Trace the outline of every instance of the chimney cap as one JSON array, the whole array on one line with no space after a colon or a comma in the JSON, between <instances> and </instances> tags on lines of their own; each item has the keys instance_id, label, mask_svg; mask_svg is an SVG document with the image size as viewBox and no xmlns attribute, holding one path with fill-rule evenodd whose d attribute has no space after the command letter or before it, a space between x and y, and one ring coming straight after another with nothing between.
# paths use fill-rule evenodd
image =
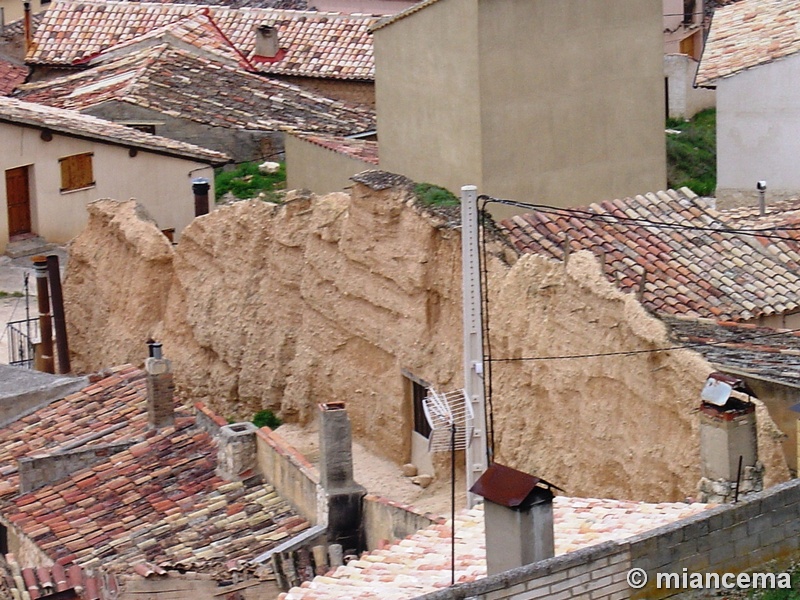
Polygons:
<instances>
[{"instance_id":1,"label":"chimney cap","mask_svg":"<svg viewBox=\"0 0 800 600\"><path fill-rule=\"evenodd\" d=\"M497 463L492 463L475 483L469 491L476 494L493 503L515 510L524 510L535 504L552 499L554 495L552 489L563 491L559 487L545 480Z\"/></svg>"}]
</instances>

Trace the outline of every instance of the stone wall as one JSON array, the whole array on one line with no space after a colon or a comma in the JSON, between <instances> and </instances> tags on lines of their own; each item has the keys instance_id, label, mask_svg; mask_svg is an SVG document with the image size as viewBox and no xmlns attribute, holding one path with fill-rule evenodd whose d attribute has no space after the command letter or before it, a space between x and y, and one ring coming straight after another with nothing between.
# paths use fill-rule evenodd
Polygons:
<instances>
[{"instance_id":1,"label":"stone wall","mask_svg":"<svg viewBox=\"0 0 800 600\"><path fill-rule=\"evenodd\" d=\"M545 597L551 600L574 598L589 598L593 600L658 599L683 594L687 589L657 589L658 573L675 573L682 577L684 568L689 573L735 573L757 568L772 560L785 564L800 551L800 481L793 480L756 495L740 504L722 506L620 542L607 542L515 569L475 582L420 596L417 600L525 600ZM647 583L637 590L628 585L626 578L631 569L641 569L646 575Z\"/></svg>"},{"instance_id":2,"label":"stone wall","mask_svg":"<svg viewBox=\"0 0 800 600\"><path fill-rule=\"evenodd\" d=\"M422 209L411 196L409 181L382 172L361 173L351 192L310 198L295 194L281 207L258 201L236 203L194 220L174 249L126 204L95 203L89 228L75 240L64 286L75 369L92 371L104 365L141 361L147 336L163 340L165 356L173 360L177 388L186 398L201 400L225 416L245 420L263 408L278 411L284 420L309 424L319 402L346 401L355 438L374 451L401 464L410 458L412 412L402 373L410 373L444 391L461 387L461 251L457 216ZM496 460L555 482L571 495L627 498L650 501L679 500L694 495L699 476L697 404L711 366L690 350L652 351L672 345L661 322L647 314L633 296L623 294L606 281L591 254L574 254L567 265L533 256L520 259L495 242L489 248L490 339L493 359L536 359L492 363ZM778 440L760 434L759 451L766 468L766 485L789 477ZM544 357L631 352L620 356L549 360ZM759 427L774 427L765 412L759 416Z\"/></svg>"}]
</instances>

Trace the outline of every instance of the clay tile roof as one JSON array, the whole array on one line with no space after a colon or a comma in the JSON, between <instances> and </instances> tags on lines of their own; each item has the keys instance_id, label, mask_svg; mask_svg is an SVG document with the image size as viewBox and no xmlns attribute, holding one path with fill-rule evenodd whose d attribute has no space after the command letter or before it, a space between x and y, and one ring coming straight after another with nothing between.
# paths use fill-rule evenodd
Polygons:
<instances>
[{"instance_id":1,"label":"clay tile roof","mask_svg":"<svg viewBox=\"0 0 800 600\"><path fill-rule=\"evenodd\" d=\"M411 599L450 585L451 571L450 563L451 527L449 522L433 525L385 548L372 551L349 563L279 596L280 600L360 600L364 599L385 600ZM662 503L654 504L609 500L556 497L553 504L556 556L606 541L624 539L696 514L711 507L706 504ZM482 504L474 509L462 511L456 515L456 583L463 583L486 577L484 526Z\"/></svg>"},{"instance_id":2,"label":"clay tile roof","mask_svg":"<svg viewBox=\"0 0 800 600\"><path fill-rule=\"evenodd\" d=\"M177 411L174 426L153 431L147 425L143 372L125 366L87 388L0 429L1 462L8 482L0 507L4 518L52 560L62 565L73 563L91 569L101 566L110 572L133 573L143 561L161 568L170 567L189 569L217 576L227 573L229 561L251 559L309 527L308 521L298 516L270 484L255 476L243 481L228 482L217 475L217 439L196 424L195 417ZM28 493L14 496L17 485L12 460L45 449L53 451L84 437L88 444L108 443L109 439L135 442L92 465Z\"/></svg>"},{"instance_id":3,"label":"clay tile roof","mask_svg":"<svg viewBox=\"0 0 800 600\"><path fill-rule=\"evenodd\" d=\"M34 46L25 59L28 63L61 66L81 65L115 46L200 13L207 14L225 38L262 73L321 78L373 80L374 72L372 37L367 28L377 19L371 16L254 8L231 9L223 7L179 4L85 0L81 2L55 1L45 14L34 35ZM255 57L255 29L266 22L277 29L281 52L273 61Z\"/></svg>"},{"instance_id":4,"label":"clay tile roof","mask_svg":"<svg viewBox=\"0 0 800 600\"><path fill-rule=\"evenodd\" d=\"M28 71L27 67L21 66L4 60L0 60L0 96L8 95L19 85L23 83L27 75Z\"/></svg>"},{"instance_id":5,"label":"clay tile roof","mask_svg":"<svg viewBox=\"0 0 800 600\"><path fill-rule=\"evenodd\" d=\"M136 148L167 155L215 164L227 162L230 158L222 153L183 142L149 134L121 125L69 110L45 106L10 98L0 97L0 122L44 128L63 134L84 137L113 144Z\"/></svg>"},{"instance_id":6,"label":"clay tile roof","mask_svg":"<svg viewBox=\"0 0 800 600\"><path fill-rule=\"evenodd\" d=\"M691 345L712 364L718 365L726 371L752 375L790 386L800 388L800 333L794 330L779 330L727 322L719 322L707 319L686 319L674 317L664 317L663 320L668 324L672 337L676 342Z\"/></svg>"},{"instance_id":7,"label":"clay tile roof","mask_svg":"<svg viewBox=\"0 0 800 600\"><path fill-rule=\"evenodd\" d=\"M696 77L696 84L700 86L713 86L718 79L730 76L744 70L795 54L800 50L800 0L743 0L718 8L715 12Z\"/></svg>"},{"instance_id":8,"label":"clay tile roof","mask_svg":"<svg viewBox=\"0 0 800 600\"><path fill-rule=\"evenodd\" d=\"M114 600L118 597L119 587L115 578L111 575L89 571L77 565L70 565L65 568L61 565L32 567L19 565L13 554L7 554L5 563L2 567L5 583L14 598L26 598L26 593L31 600L44 599L55 594L63 598L65 592L72 590L74 595L70 597L80 600Z\"/></svg>"},{"instance_id":9,"label":"clay tile roof","mask_svg":"<svg viewBox=\"0 0 800 600\"><path fill-rule=\"evenodd\" d=\"M335 134L355 133L375 126L374 111L327 98L288 83L245 72L221 58L176 47L169 43L146 47L82 71L56 79L22 86L16 95L28 101L76 110L85 110L108 101L120 102L213 126L238 129L275 131L288 128Z\"/></svg>"},{"instance_id":10,"label":"clay tile roof","mask_svg":"<svg viewBox=\"0 0 800 600\"><path fill-rule=\"evenodd\" d=\"M607 278L625 292L642 292L642 303L648 310L661 315L683 315L730 320L748 320L763 315L797 311L800 307L800 256L791 242L759 236L725 233L729 227L722 216L685 188L592 205L582 209L541 210L502 221L499 226L519 253L536 253L563 260L565 240L569 240L570 251L590 250L602 261ZM646 279L642 290L641 284L644 272Z\"/></svg>"},{"instance_id":11,"label":"clay tile roof","mask_svg":"<svg viewBox=\"0 0 800 600\"><path fill-rule=\"evenodd\" d=\"M314 134L298 132L293 134L298 138L340 154L375 165L379 165L378 150L378 142L369 140L353 139L329 135Z\"/></svg>"}]
</instances>

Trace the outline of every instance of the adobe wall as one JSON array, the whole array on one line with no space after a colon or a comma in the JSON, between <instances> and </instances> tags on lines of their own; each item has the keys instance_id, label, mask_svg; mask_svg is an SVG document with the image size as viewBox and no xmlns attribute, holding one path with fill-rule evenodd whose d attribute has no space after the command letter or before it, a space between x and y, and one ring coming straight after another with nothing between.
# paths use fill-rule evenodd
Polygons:
<instances>
[{"instance_id":1,"label":"adobe wall","mask_svg":"<svg viewBox=\"0 0 800 600\"><path fill-rule=\"evenodd\" d=\"M137 219L131 210L109 203L95 205L90 227L75 241L78 259L69 261L65 293L75 369L90 370L124 362L141 363L145 354L144 340L151 334L164 342L165 355L172 359L179 392L194 401L203 400L221 415L241 420L264 408L276 409L285 420L308 423L316 416L316 403L346 400L356 440L400 464L410 457L411 411L400 370L405 370L445 391L461 387L461 263L458 221L427 212L410 199L408 182L386 173L373 173L354 186L352 193L294 199L281 206L255 201L234 203L193 221L173 251L153 226ZM533 256L516 261L495 247L489 261L492 357L534 357L642 350L646 353L603 358L494 363L494 405L497 459L555 482L572 495L677 501L694 494L699 475L698 426L694 410L710 366L691 351L648 352L669 343L662 324L645 313L633 297L621 294L604 279L591 255L574 254L567 266ZM767 464L767 484L788 478L778 439L761 434L761 459ZM775 429L762 411L761 428Z\"/></svg>"}]
</instances>

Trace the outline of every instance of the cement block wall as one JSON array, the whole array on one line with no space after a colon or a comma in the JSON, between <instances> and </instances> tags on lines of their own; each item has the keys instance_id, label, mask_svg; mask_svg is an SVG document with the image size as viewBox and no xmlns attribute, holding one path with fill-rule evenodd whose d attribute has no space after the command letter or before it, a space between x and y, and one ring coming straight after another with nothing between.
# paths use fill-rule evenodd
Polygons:
<instances>
[{"instance_id":1,"label":"cement block wall","mask_svg":"<svg viewBox=\"0 0 800 600\"><path fill-rule=\"evenodd\" d=\"M40 456L25 457L18 460L19 490L21 494L35 490L43 486L59 481L77 471L107 460L112 455L122 451L133 445L134 441L125 441L114 444L94 446L89 449L59 452Z\"/></svg>"},{"instance_id":2,"label":"cement block wall","mask_svg":"<svg viewBox=\"0 0 800 600\"><path fill-rule=\"evenodd\" d=\"M363 506L365 540L367 549L372 550L380 547L382 541L390 541L402 539L436 523L444 523L446 519L430 513L419 513L409 506L372 494L365 496Z\"/></svg>"},{"instance_id":3,"label":"cement block wall","mask_svg":"<svg viewBox=\"0 0 800 600\"><path fill-rule=\"evenodd\" d=\"M685 567L690 573L700 572L735 573L754 569L772 560L787 560L800 554L800 480L796 479L771 488L735 505L724 505L683 520L619 542L607 542L483 579L418 597L418 600L506 600L589 598L593 600L656 599L682 595L686 590L656 589L656 573L681 573ZM634 568L644 569L648 576L648 584L640 590L629 588L626 579L628 571Z\"/></svg>"},{"instance_id":4,"label":"cement block wall","mask_svg":"<svg viewBox=\"0 0 800 600\"><path fill-rule=\"evenodd\" d=\"M289 502L298 513L315 525L323 525L327 523L327 506L324 500L324 493L319 482L319 472L306 458L288 444L278 435L266 428L258 429L256 436L257 456L257 465L260 472L275 488L281 496Z\"/></svg>"}]
</instances>

